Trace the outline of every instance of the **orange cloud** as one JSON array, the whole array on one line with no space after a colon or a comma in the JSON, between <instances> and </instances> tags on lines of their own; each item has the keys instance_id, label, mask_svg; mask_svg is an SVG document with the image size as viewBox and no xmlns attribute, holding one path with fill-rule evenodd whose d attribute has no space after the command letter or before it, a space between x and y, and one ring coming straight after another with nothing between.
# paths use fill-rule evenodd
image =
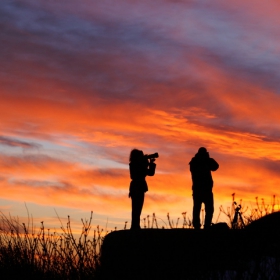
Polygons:
<instances>
[{"instance_id":1,"label":"orange cloud","mask_svg":"<svg viewBox=\"0 0 280 280\"><path fill-rule=\"evenodd\" d=\"M216 204L219 205L230 200L231 193L236 192L241 197L253 200L256 192L267 197L279 193L276 187L279 183L279 126L280 114L279 107L277 35L263 41L263 35L274 34L275 30L267 25L258 33L250 27L257 20L265 23L271 15L274 23L279 21L277 4L273 10L267 5L254 5L249 10L243 8L252 1L223 3L217 0L209 6L210 12L188 3L193 9L184 10L185 4L166 1L159 6L144 1L141 5L123 1L107 10L101 1L95 9L89 9L90 4L77 5L74 0L66 7L58 3L46 3L42 6L51 19L56 19L56 26L46 18L45 24L52 32L44 28L37 19L37 6L24 7L35 17L13 17L20 14L16 8L4 10L17 22L5 22L3 35L7 46L4 53L3 66L6 74L0 77L1 86L0 158L2 198L19 201L32 201L45 205L58 205L77 209L94 210L101 214L120 216L126 218L130 216L130 201L127 196L129 183L128 158L130 150L135 147L143 149L145 153L160 152L156 176L148 179L150 189L146 197L144 213L150 211L163 215L167 212L191 211L191 181L188 163L200 146L206 146L212 155L220 164L220 169L214 175ZM237 16L240 21L236 22L231 18L220 26L220 20L230 13L233 17ZM273 42L274 47L254 42ZM76 21L75 28L68 25L74 17ZM63 7L64 17L56 17ZM127 5L132 8L127 16ZM154 18L155 11L160 15Z\"/></svg>"}]
</instances>

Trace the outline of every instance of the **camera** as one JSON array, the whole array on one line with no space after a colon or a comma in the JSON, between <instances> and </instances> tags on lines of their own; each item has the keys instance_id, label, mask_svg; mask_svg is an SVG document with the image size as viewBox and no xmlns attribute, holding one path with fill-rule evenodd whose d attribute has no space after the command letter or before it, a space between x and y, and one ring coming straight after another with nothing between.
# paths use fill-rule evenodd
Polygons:
<instances>
[{"instance_id":1,"label":"camera","mask_svg":"<svg viewBox=\"0 0 280 280\"><path fill-rule=\"evenodd\" d=\"M146 158L149 159L154 159L159 157L158 153L154 153L154 154L145 155Z\"/></svg>"}]
</instances>

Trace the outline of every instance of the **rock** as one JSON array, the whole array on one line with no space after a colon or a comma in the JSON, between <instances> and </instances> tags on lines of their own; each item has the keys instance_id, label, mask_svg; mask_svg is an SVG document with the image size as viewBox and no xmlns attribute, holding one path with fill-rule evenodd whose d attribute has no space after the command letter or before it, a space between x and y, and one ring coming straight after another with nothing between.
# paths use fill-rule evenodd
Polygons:
<instances>
[{"instance_id":1,"label":"rock","mask_svg":"<svg viewBox=\"0 0 280 280\"><path fill-rule=\"evenodd\" d=\"M107 235L102 246L101 263L103 279L186 279L186 275L195 277L200 274L210 270L226 269L230 269L239 264L239 254L243 254L243 248L240 244L241 231L221 231L213 230L171 229L143 229L136 231L125 230L113 232Z\"/></svg>"},{"instance_id":2,"label":"rock","mask_svg":"<svg viewBox=\"0 0 280 280\"><path fill-rule=\"evenodd\" d=\"M247 247L256 255L279 257L280 253L280 212L275 212L265 216L255 221L254 221L245 228L247 239L247 243L248 243Z\"/></svg>"},{"instance_id":3,"label":"rock","mask_svg":"<svg viewBox=\"0 0 280 280\"><path fill-rule=\"evenodd\" d=\"M246 230L254 232L252 231L254 231L259 234L260 234L260 231L263 234L267 233L270 235L278 235L279 237L280 231L280 212L274 212L274 213L267 215L255 221L254 221L246 227Z\"/></svg>"},{"instance_id":4,"label":"rock","mask_svg":"<svg viewBox=\"0 0 280 280\"><path fill-rule=\"evenodd\" d=\"M160 229L124 230L112 232L105 237L101 250L101 267L100 274L104 280L119 279L131 279L135 280L140 279L207 279L208 274L217 271L224 271L228 270L243 271L253 259L258 261L263 256L267 256L280 257L280 244L279 240L280 228L280 213L278 212L266 216L252 223L243 230L228 230L225 225L217 225L208 230L178 229Z\"/></svg>"}]
</instances>

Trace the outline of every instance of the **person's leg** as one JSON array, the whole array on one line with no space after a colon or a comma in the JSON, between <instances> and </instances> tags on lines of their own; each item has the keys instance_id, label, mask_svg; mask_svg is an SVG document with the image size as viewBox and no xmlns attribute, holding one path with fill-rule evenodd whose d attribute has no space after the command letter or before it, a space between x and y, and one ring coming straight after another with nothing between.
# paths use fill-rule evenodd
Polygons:
<instances>
[{"instance_id":1,"label":"person's leg","mask_svg":"<svg viewBox=\"0 0 280 280\"><path fill-rule=\"evenodd\" d=\"M198 194L193 193L193 225L195 229L200 229L201 226L200 221L200 217L201 205L202 201L201 200L201 196Z\"/></svg>"},{"instance_id":2,"label":"person's leg","mask_svg":"<svg viewBox=\"0 0 280 280\"><path fill-rule=\"evenodd\" d=\"M204 200L205 208L205 221L204 228L206 229L210 227L211 226L214 210L214 203L213 194L212 192L210 193L205 194Z\"/></svg>"},{"instance_id":3,"label":"person's leg","mask_svg":"<svg viewBox=\"0 0 280 280\"><path fill-rule=\"evenodd\" d=\"M134 229L140 229L140 218L143 206L144 200L144 193L138 193L140 194L133 195L132 198L132 217L131 228Z\"/></svg>"}]
</instances>

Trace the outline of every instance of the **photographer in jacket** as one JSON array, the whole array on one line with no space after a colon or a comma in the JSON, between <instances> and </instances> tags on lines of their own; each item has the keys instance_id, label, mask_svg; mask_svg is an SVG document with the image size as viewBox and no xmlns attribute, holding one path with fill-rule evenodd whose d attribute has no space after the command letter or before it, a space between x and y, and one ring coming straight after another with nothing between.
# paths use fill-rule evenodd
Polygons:
<instances>
[{"instance_id":1,"label":"photographer in jacket","mask_svg":"<svg viewBox=\"0 0 280 280\"><path fill-rule=\"evenodd\" d=\"M201 206L203 202L205 206L205 217L204 230L211 226L214 209L214 202L212 189L213 187L213 181L211 171L215 171L219 168L219 164L212 158L211 159L205 147L200 147L196 155L192 159L189 164L193 183L192 187L193 193L193 225L195 229L200 229L201 226L200 221L200 216Z\"/></svg>"},{"instance_id":2,"label":"photographer in jacket","mask_svg":"<svg viewBox=\"0 0 280 280\"><path fill-rule=\"evenodd\" d=\"M146 176L153 176L155 173L156 165L154 162L156 157L158 157L158 154L150 155L144 155L143 151L137 149L133 149L130 154L130 161L129 165L130 175L131 180L129 191L129 197L131 197L132 203L132 216L131 229L140 229L140 216L142 211L144 200L145 192L149 191L147 183L145 179Z\"/></svg>"}]
</instances>

